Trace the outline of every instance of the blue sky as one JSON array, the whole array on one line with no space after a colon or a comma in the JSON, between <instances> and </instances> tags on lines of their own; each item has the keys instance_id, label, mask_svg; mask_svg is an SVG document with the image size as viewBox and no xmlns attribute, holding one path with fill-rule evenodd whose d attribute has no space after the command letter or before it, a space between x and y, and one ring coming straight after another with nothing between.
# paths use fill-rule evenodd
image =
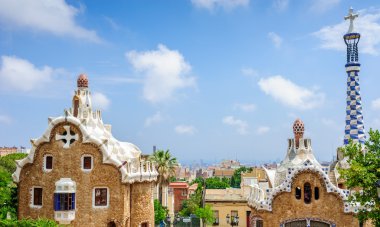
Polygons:
<instances>
[{"instance_id":1,"label":"blue sky","mask_svg":"<svg viewBox=\"0 0 380 227\"><path fill-rule=\"evenodd\" d=\"M378 68L380 48L380 5L379 1L319 0L225 0L117 1L47 1L0 0L0 146L29 146L29 139L39 137L47 127L47 117L61 115L71 104L72 93L76 86L76 77L83 72L89 76L94 105L103 110L103 122L112 124L113 133L116 138L136 144L145 153L151 153L153 144L162 149L169 149L182 162L201 159L215 161L225 158L236 158L244 162L261 162L282 159L286 152L286 139L292 137L292 124L298 116L306 124L306 136L311 138L315 154L319 160L331 160L337 147L342 145L344 132L346 78L345 67L345 49L342 36L348 29L348 23L343 20L350 6L361 13L355 28L363 35L359 45L361 68L360 76L365 128L380 128L380 100Z\"/></svg>"}]
</instances>

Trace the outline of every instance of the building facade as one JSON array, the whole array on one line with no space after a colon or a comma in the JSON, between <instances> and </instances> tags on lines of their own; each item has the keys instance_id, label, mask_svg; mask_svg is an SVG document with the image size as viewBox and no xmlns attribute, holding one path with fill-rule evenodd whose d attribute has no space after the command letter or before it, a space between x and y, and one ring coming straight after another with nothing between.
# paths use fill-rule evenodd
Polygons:
<instances>
[{"instance_id":1,"label":"building facade","mask_svg":"<svg viewBox=\"0 0 380 227\"><path fill-rule=\"evenodd\" d=\"M111 126L103 123L100 110L94 111L91 104L91 94L88 88L88 77L82 74L78 77L77 86L70 109L64 111L64 115L56 118L49 118L47 130L39 139L31 140L32 148L28 156L24 159L17 161L17 168L13 176L14 181L18 184L18 195L19 201L18 218L38 218L42 217L55 220L61 224L69 224L75 226L118 226L143 227L154 226L153 188L158 174L153 164L143 158L140 149L131 143L119 141L112 136Z\"/></svg>"}]
</instances>

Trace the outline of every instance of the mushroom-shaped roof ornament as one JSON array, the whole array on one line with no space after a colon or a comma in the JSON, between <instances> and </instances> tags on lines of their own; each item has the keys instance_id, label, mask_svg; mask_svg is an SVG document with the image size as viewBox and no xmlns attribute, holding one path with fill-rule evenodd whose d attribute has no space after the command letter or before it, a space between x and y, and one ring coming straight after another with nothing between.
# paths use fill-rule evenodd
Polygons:
<instances>
[{"instance_id":1,"label":"mushroom-shaped roof ornament","mask_svg":"<svg viewBox=\"0 0 380 227\"><path fill-rule=\"evenodd\" d=\"M77 83L77 87L80 88L88 88L88 79L87 75L83 74L81 74L78 76Z\"/></svg>"}]
</instances>

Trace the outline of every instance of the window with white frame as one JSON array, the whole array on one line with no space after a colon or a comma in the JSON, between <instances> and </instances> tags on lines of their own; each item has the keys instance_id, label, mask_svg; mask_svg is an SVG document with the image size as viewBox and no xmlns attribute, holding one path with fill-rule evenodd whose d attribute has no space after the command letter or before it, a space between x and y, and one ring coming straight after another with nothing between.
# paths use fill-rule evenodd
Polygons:
<instances>
[{"instance_id":1,"label":"window with white frame","mask_svg":"<svg viewBox=\"0 0 380 227\"><path fill-rule=\"evenodd\" d=\"M109 189L106 187L97 187L93 189L93 207L98 208L107 208L109 204Z\"/></svg>"},{"instance_id":2,"label":"window with white frame","mask_svg":"<svg viewBox=\"0 0 380 227\"><path fill-rule=\"evenodd\" d=\"M83 155L81 159L81 167L83 171L91 171L93 168L93 159L92 155Z\"/></svg>"},{"instance_id":3,"label":"window with white frame","mask_svg":"<svg viewBox=\"0 0 380 227\"><path fill-rule=\"evenodd\" d=\"M42 196L42 191L43 193L42 187L33 187L32 190L32 206L35 207L42 207L42 201L43 197Z\"/></svg>"},{"instance_id":4,"label":"window with white frame","mask_svg":"<svg viewBox=\"0 0 380 227\"><path fill-rule=\"evenodd\" d=\"M44 163L43 168L45 172L50 172L53 168L53 156L49 154L48 154L44 156Z\"/></svg>"}]
</instances>

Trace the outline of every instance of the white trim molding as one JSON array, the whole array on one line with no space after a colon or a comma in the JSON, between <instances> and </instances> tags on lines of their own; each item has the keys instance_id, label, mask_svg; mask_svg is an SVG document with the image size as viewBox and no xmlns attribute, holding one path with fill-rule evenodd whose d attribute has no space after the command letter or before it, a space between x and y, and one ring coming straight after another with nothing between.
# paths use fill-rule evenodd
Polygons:
<instances>
[{"instance_id":1,"label":"white trim molding","mask_svg":"<svg viewBox=\"0 0 380 227\"><path fill-rule=\"evenodd\" d=\"M47 155L46 153L43 157L43 172L47 173L52 171L54 167L54 158L52 154L47 153ZM47 161L46 162L47 157L51 157L52 159L52 167L51 169L47 169L46 167Z\"/></svg>"},{"instance_id":2,"label":"white trim molding","mask_svg":"<svg viewBox=\"0 0 380 227\"><path fill-rule=\"evenodd\" d=\"M43 188L40 186L33 186L30 190L30 203L29 203L31 208L39 209L43 207ZM42 192L41 193L41 205L35 205L34 202L34 189L36 188L40 188Z\"/></svg>"}]
</instances>

